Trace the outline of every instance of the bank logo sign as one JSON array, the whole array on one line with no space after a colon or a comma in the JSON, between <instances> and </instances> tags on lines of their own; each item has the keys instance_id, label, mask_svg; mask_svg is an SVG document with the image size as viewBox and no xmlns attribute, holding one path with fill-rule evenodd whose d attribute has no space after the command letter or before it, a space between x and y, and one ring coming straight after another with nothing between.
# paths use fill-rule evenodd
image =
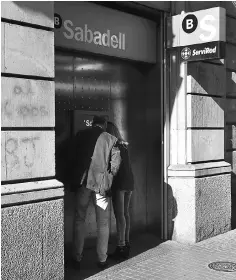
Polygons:
<instances>
[{"instance_id":1,"label":"bank logo sign","mask_svg":"<svg viewBox=\"0 0 236 280\"><path fill-rule=\"evenodd\" d=\"M55 44L56 48L64 49L68 51L83 51L89 54L90 53L139 61L151 63L156 63L157 51L157 26L155 22L138 16L112 9L103 6L98 3L86 1L55 1L54 6L54 24Z\"/></svg>"},{"instance_id":2,"label":"bank logo sign","mask_svg":"<svg viewBox=\"0 0 236 280\"><path fill-rule=\"evenodd\" d=\"M74 40L78 42L84 42L88 44L93 44L102 46L116 49L117 48L121 50L125 51L125 34L120 32L118 33L120 34L112 34L110 30L108 28L106 32L104 32L104 33L97 30L93 31L89 28L88 24L84 24L83 26L75 26L75 25L72 20L67 19L63 20L61 16L58 14L54 14L54 24L55 28L60 29L58 28L64 27L64 31L62 32L65 38L69 40Z\"/></svg>"},{"instance_id":3,"label":"bank logo sign","mask_svg":"<svg viewBox=\"0 0 236 280\"><path fill-rule=\"evenodd\" d=\"M168 25L167 46L170 48L179 48L180 52L181 59L186 61L193 60L199 60L210 59L223 58L223 54L221 51L223 47L222 45L226 40L226 16L224 8L217 7L191 13L183 14L171 17L168 20ZM221 42L220 47L218 46L218 42Z\"/></svg>"}]
</instances>

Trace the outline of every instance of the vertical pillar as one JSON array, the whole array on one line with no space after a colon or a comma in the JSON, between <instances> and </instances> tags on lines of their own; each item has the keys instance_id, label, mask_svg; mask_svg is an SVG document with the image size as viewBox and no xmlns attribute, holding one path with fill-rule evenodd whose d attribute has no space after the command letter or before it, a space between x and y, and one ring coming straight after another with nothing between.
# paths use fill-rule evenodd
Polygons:
<instances>
[{"instance_id":1,"label":"vertical pillar","mask_svg":"<svg viewBox=\"0 0 236 280\"><path fill-rule=\"evenodd\" d=\"M236 228L236 32L235 28L236 20L236 3L232 1L226 1L225 5L227 17L226 18L226 35L227 39L226 52L226 64L225 62L226 70L226 101L225 124L225 160L232 164L231 180L232 202L232 229Z\"/></svg>"},{"instance_id":2,"label":"vertical pillar","mask_svg":"<svg viewBox=\"0 0 236 280\"><path fill-rule=\"evenodd\" d=\"M1 67L2 77L1 89L2 93L1 104L1 140L2 162L1 168L2 180L1 203L2 211L2 279L64 279L64 251L63 198L64 192L62 184L54 179L55 173L55 97L54 74L54 15L53 2L20 2L7 1L1 3L2 53L2 63Z\"/></svg>"},{"instance_id":3,"label":"vertical pillar","mask_svg":"<svg viewBox=\"0 0 236 280\"><path fill-rule=\"evenodd\" d=\"M224 142L226 86L226 71L224 62L220 61L190 62L187 65L181 64L177 54L172 51L171 54L170 95L170 152L171 156L170 160L171 164L168 169L169 201L169 237L177 241L185 243L194 243L227 231L231 229L231 168L230 164L224 161ZM192 10L185 6L185 13ZM198 5L197 10L202 9Z\"/></svg>"}]
</instances>

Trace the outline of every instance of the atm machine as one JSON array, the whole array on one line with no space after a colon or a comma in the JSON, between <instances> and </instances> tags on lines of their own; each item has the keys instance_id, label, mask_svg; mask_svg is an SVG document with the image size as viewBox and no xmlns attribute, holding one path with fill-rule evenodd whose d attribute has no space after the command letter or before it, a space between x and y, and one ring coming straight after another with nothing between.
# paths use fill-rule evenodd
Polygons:
<instances>
[{"instance_id":1,"label":"atm machine","mask_svg":"<svg viewBox=\"0 0 236 280\"><path fill-rule=\"evenodd\" d=\"M57 149L76 134L80 130L88 128L92 125L92 120L94 115L104 116L108 120L112 119L110 111L110 87L111 65L99 59L95 59L90 56L74 54L69 52L61 51L56 51L55 58L55 83L56 113L55 134L56 156L57 154ZM73 234L74 200L74 193L70 192L68 186L65 186L65 243L71 243ZM91 204L87 214L87 235L93 239L96 235L96 224L95 213ZM61 163L57 162L64 159L56 157L56 176L59 171L57 167ZM115 230L114 216L112 219L113 229ZM86 242L92 246L93 242Z\"/></svg>"}]
</instances>

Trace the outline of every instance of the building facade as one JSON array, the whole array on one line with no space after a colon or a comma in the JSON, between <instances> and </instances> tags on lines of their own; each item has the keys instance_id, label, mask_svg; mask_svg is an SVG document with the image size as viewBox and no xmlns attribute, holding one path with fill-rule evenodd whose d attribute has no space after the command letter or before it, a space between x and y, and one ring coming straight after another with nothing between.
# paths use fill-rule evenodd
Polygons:
<instances>
[{"instance_id":1,"label":"building facade","mask_svg":"<svg viewBox=\"0 0 236 280\"><path fill-rule=\"evenodd\" d=\"M228 231L235 227L234 220L236 213L236 33L234 26L236 22L236 3L230 1L208 2L173 2L149 1L96 3L92 2L20 2L6 1L1 3L2 31L1 140L2 165L1 169L2 191L1 195L2 215L2 279L64 279L64 249L72 241L73 196L57 178L57 149L62 141L69 138L80 129L90 125L93 114L103 115L117 124L122 134L130 143L131 159L135 177L135 190L131 205L132 227L134 231L153 230L163 238L191 244ZM225 57L221 59L182 63L175 48L168 48L167 29L167 18L178 14L207 9L213 7L223 7L226 11L226 34ZM96 234L95 217L91 206L87 217L88 233L92 241ZM111 207L110 232L115 233L115 221Z\"/></svg>"}]
</instances>

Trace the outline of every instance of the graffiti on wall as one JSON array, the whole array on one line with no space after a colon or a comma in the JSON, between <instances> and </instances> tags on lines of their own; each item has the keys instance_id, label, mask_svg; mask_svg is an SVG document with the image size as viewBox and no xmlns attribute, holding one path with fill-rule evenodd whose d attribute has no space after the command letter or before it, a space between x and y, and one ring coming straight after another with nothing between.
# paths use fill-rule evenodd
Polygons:
<instances>
[{"instance_id":1,"label":"graffiti on wall","mask_svg":"<svg viewBox=\"0 0 236 280\"><path fill-rule=\"evenodd\" d=\"M2 126L10 127L15 126L41 126L42 124L47 125L53 125L54 107L53 108L54 101L53 88L51 82L45 81L33 81L21 79L16 79L3 77L2 86L2 91L4 94L2 97L2 106L1 104L2 112Z\"/></svg>"},{"instance_id":2,"label":"graffiti on wall","mask_svg":"<svg viewBox=\"0 0 236 280\"><path fill-rule=\"evenodd\" d=\"M34 161L36 153L36 146L35 141L40 140L40 139L39 135L35 137L26 137L18 139L13 137L8 139L5 144L6 158L6 162L7 166L10 166L10 168L20 168L21 162L23 163L25 167L30 168L32 168L34 164ZM24 161L21 160L20 162L19 151L20 150L24 152L23 156L21 153L23 160Z\"/></svg>"},{"instance_id":3,"label":"graffiti on wall","mask_svg":"<svg viewBox=\"0 0 236 280\"><path fill-rule=\"evenodd\" d=\"M15 112L16 112L17 116L25 118L28 117L47 116L49 115L49 111L47 110L46 106L35 106L28 104L19 104L15 110L14 110L10 100L6 100L3 105L3 112L8 118L12 118Z\"/></svg>"},{"instance_id":4,"label":"graffiti on wall","mask_svg":"<svg viewBox=\"0 0 236 280\"><path fill-rule=\"evenodd\" d=\"M2 180L12 180L45 176L49 176L54 175L54 156L55 152L54 133L53 131L39 131L35 132L31 131L2 131L2 139L1 143L2 147Z\"/></svg>"}]
</instances>

